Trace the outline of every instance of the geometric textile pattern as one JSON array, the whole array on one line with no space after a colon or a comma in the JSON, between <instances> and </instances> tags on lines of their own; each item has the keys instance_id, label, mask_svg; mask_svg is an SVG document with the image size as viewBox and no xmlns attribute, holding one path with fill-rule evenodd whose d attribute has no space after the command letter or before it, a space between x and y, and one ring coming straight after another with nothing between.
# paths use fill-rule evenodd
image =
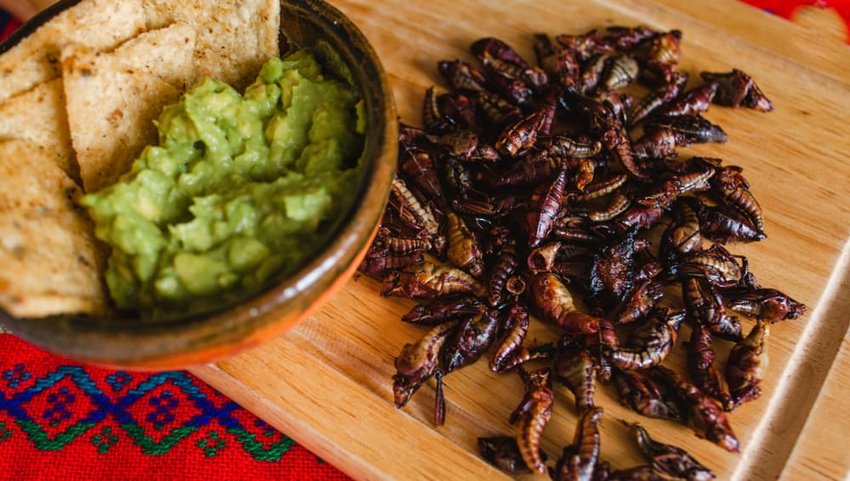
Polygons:
<instances>
[{"instance_id":1,"label":"geometric textile pattern","mask_svg":"<svg viewBox=\"0 0 850 481\"><path fill-rule=\"evenodd\" d=\"M348 478L198 379L185 372L148 373L117 371L75 364L40 350L8 334L0 334L0 479L21 480L113 480L202 479L208 481L238 479L344 480Z\"/></svg>"}]
</instances>

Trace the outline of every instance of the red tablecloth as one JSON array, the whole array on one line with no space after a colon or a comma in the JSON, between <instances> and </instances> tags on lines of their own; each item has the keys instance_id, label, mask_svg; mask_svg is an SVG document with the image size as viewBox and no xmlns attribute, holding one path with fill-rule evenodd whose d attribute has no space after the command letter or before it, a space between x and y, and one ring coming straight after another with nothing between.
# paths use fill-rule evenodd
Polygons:
<instances>
[{"instance_id":1,"label":"red tablecloth","mask_svg":"<svg viewBox=\"0 0 850 481\"><path fill-rule=\"evenodd\" d=\"M343 480L347 477L185 371L148 374L114 371L75 364L33 347L8 334L2 334L0 340L0 481L59 480L66 481L89 480L257 480Z\"/></svg>"},{"instance_id":2,"label":"red tablecloth","mask_svg":"<svg viewBox=\"0 0 850 481\"><path fill-rule=\"evenodd\" d=\"M243 480L345 480L346 476L188 373L174 372L150 374L113 371L80 365L48 354L7 334L0 334L0 481L55 480L69 481L86 480ZM744 0L788 19L799 5L831 6L850 26L850 0ZM0 41L16 29L19 24L0 10Z\"/></svg>"}]
</instances>

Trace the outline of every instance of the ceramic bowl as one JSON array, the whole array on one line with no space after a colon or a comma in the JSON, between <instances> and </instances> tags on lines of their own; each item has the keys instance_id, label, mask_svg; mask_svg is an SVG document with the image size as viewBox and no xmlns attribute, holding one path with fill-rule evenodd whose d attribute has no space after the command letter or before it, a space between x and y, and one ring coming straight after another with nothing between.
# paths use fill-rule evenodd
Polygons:
<instances>
[{"instance_id":1,"label":"ceramic bowl","mask_svg":"<svg viewBox=\"0 0 850 481\"><path fill-rule=\"evenodd\" d=\"M379 59L361 32L339 11L321 0L289 0L281 2L281 35L292 45L322 50L322 43L329 44L347 66L365 102L368 119L368 130L365 146L365 172L354 204L329 243L299 270L255 296L210 314L166 321L155 322L132 319L97 320L83 316L66 315L42 319L17 319L0 310L0 324L12 333L47 350L76 360L114 367L141 369L164 369L179 368L223 358L258 345L281 334L309 316L351 277L362 259L375 233L386 204L395 170L397 150L397 119L391 91ZM66 0L58 3L29 22L0 48L0 53L22 39L59 12L76 4L80 0Z\"/></svg>"}]
</instances>

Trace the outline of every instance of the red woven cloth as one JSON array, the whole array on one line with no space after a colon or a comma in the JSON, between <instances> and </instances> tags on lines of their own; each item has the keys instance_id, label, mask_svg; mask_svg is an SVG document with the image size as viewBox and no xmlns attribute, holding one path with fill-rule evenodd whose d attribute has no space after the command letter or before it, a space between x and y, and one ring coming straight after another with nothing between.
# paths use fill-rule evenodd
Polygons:
<instances>
[{"instance_id":1,"label":"red woven cloth","mask_svg":"<svg viewBox=\"0 0 850 481\"><path fill-rule=\"evenodd\" d=\"M185 372L131 373L78 365L47 353L7 334L0 336L0 479L17 481L40 480L74 481L81 480L257 480L343 480L347 477L202 382Z\"/></svg>"},{"instance_id":2,"label":"red woven cloth","mask_svg":"<svg viewBox=\"0 0 850 481\"><path fill-rule=\"evenodd\" d=\"M202 382L186 372L130 373L83 366L46 353L8 335L0 334L0 481L56 480L67 481L90 480L205 480L343 480L347 477ZM743 0L748 3L789 19L800 5L834 8L850 27L850 0ZM0 10L0 41L20 25Z\"/></svg>"}]
</instances>

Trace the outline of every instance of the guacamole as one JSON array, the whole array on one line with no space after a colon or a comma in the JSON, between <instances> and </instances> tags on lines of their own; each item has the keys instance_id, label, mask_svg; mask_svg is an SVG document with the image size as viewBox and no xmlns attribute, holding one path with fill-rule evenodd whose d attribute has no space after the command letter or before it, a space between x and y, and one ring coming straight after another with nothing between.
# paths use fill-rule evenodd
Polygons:
<instances>
[{"instance_id":1,"label":"guacamole","mask_svg":"<svg viewBox=\"0 0 850 481\"><path fill-rule=\"evenodd\" d=\"M136 309L155 316L168 311L200 311L260 289L272 276L292 272L323 245L353 200L362 169L360 164L365 130L361 103L350 85L325 75L317 59L304 49L269 61L243 96L223 82L207 79L190 89L178 103L165 108L158 121L159 143L146 148L118 183L82 199L96 223L96 236L112 247L105 278L113 300L119 309Z\"/></svg>"}]
</instances>

